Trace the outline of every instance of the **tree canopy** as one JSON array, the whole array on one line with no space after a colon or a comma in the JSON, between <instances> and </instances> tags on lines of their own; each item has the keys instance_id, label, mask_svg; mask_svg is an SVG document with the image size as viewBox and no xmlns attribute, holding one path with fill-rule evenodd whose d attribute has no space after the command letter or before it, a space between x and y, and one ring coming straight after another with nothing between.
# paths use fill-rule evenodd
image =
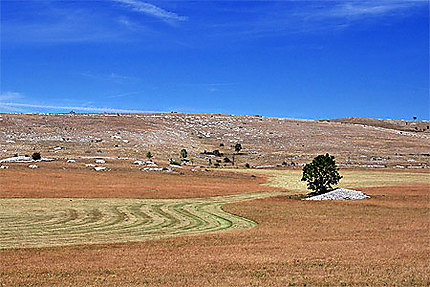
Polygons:
<instances>
[{"instance_id":1,"label":"tree canopy","mask_svg":"<svg viewBox=\"0 0 430 287\"><path fill-rule=\"evenodd\" d=\"M342 177L338 172L339 168L337 168L334 157L327 153L324 155L319 155L314 158L312 162L305 165L303 169L303 175L301 181L307 181L308 189L314 190L317 194L321 194L326 192L332 189L332 185L336 185Z\"/></svg>"}]
</instances>

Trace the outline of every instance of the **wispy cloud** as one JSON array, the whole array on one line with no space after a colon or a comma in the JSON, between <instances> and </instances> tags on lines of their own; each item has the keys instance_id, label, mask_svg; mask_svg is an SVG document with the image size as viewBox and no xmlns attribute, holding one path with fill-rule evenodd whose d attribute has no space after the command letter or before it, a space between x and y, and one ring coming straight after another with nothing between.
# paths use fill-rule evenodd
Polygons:
<instances>
[{"instance_id":1,"label":"wispy cloud","mask_svg":"<svg viewBox=\"0 0 430 287\"><path fill-rule=\"evenodd\" d=\"M365 24L365 20L369 18L386 18L391 17L389 21L406 17L413 17L418 9L425 9L428 4L428 0L417 0L413 1L403 0L334 0L320 1L292 0L290 1L272 1L258 2L262 5L241 10L238 8L232 8L231 13L236 13L241 20L235 20L228 22L217 22L209 24L216 32L234 36L236 41L248 38L256 38L276 35L314 33L329 31L344 30L353 26L359 26Z\"/></svg>"},{"instance_id":2,"label":"wispy cloud","mask_svg":"<svg viewBox=\"0 0 430 287\"><path fill-rule=\"evenodd\" d=\"M23 98L23 95L20 93L16 92L12 92L8 91L0 94L0 101L7 101L21 99Z\"/></svg>"},{"instance_id":3,"label":"wispy cloud","mask_svg":"<svg viewBox=\"0 0 430 287\"><path fill-rule=\"evenodd\" d=\"M80 111L97 112L128 113L139 113L152 112L150 111L133 110L123 109L110 108L90 107L68 106L46 105L41 105L29 104L9 102L3 102L5 103L0 102L0 107L7 109L16 108L34 108L38 109L57 110Z\"/></svg>"},{"instance_id":4,"label":"wispy cloud","mask_svg":"<svg viewBox=\"0 0 430 287\"><path fill-rule=\"evenodd\" d=\"M108 98L120 98L129 96L139 94L142 92L127 92L129 93L124 93L110 96L106 97Z\"/></svg>"},{"instance_id":5,"label":"wispy cloud","mask_svg":"<svg viewBox=\"0 0 430 287\"><path fill-rule=\"evenodd\" d=\"M172 21L184 21L188 19L187 17L183 16L181 16L173 12L168 11L159 7L155 5L137 0L112 0L112 1L120 3L130 8L134 11L146 14L160 19L167 22Z\"/></svg>"},{"instance_id":6,"label":"wispy cloud","mask_svg":"<svg viewBox=\"0 0 430 287\"><path fill-rule=\"evenodd\" d=\"M351 18L349 17L359 18L373 16L381 16L400 12L403 10L421 5L428 3L429 2L424 0L408 1L385 0L381 1L342 1L337 4L333 7L319 14L319 16L329 17L334 18Z\"/></svg>"},{"instance_id":7,"label":"wispy cloud","mask_svg":"<svg viewBox=\"0 0 430 287\"><path fill-rule=\"evenodd\" d=\"M79 75L89 78L94 79L110 81L114 80L114 81L133 80L137 80L137 78L135 77L123 75L116 73L103 74L99 74L88 72L81 72L83 73L79 73Z\"/></svg>"}]
</instances>

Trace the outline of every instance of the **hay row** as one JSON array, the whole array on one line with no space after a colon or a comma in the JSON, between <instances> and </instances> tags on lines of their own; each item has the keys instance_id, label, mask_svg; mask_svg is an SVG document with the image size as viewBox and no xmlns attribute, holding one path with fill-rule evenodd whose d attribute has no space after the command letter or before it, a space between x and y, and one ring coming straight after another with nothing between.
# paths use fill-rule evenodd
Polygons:
<instances>
[{"instance_id":1,"label":"hay row","mask_svg":"<svg viewBox=\"0 0 430 287\"><path fill-rule=\"evenodd\" d=\"M258 193L206 198L173 200L169 199L151 200L129 199L69 199L65 198L41 199L22 199L16 198L0 199L0 249L85 244L91 244L134 241L187 234L192 234L232 229L244 229L253 227L257 224L251 220L225 212L221 207L225 204L277 195L275 192Z\"/></svg>"}]
</instances>

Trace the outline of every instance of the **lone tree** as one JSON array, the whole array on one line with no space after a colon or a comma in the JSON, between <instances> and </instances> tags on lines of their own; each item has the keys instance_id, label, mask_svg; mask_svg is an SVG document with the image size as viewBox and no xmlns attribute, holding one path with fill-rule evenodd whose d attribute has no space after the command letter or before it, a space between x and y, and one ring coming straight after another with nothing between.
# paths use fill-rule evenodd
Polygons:
<instances>
[{"instance_id":1,"label":"lone tree","mask_svg":"<svg viewBox=\"0 0 430 287\"><path fill-rule=\"evenodd\" d=\"M187 149L182 149L180 152L181 158L186 159L188 155L187 151L185 150Z\"/></svg>"},{"instance_id":2,"label":"lone tree","mask_svg":"<svg viewBox=\"0 0 430 287\"><path fill-rule=\"evenodd\" d=\"M149 150L146 155L147 158L150 159L154 156L152 154Z\"/></svg>"},{"instance_id":3,"label":"lone tree","mask_svg":"<svg viewBox=\"0 0 430 287\"><path fill-rule=\"evenodd\" d=\"M239 143L237 143L234 147L234 148L237 154L238 153L242 150L242 145Z\"/></svg>"},{"instance_id":4,"label":"lone tree","mask_svg":"<svg viewBox=\"0 0 430 287\"><path fill-rule=\"evenodd\" d=\"M41 154L38 152L34 152L32 155L32 159L35 160L40 160L41 158Z\"/></svg>"},{"instance_id":5,"label":"lone tree","mask_svg":"<svg viewBox=\"0 0 430 287\"><path fill-rule=\"evenodd\" d=\"M308 189L314 190L316 194L322 194L328 191L333 187L330 186L337 184L342 177L338 172L339 168L337 168L335 163L334 156L330 156L327 152L325 155L319 155L313 159L311 163L305 165L303 169L303 175L301 181L307 181Z\"/></svg>"}]
</instances>

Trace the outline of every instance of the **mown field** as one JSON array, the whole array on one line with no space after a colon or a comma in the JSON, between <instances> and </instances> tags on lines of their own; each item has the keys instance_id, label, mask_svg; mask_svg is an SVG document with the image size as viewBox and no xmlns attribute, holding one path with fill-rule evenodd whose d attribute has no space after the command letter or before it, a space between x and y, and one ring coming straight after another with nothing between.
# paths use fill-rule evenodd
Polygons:
<instances>
[{"instance_id":1,"label":"mown field","mask_svg":"<svg viewBox=\"0 0 430 287\"><path fill-rule=\"evenodd\" d=\"M246 170L246 174L217 173L198 176L187 173L173 175L159 174L152 178L144 173L132 174L128 192L122 171L112 171L103 175L88 171L40 170L38 175L28 178L39 178L45 173L60 176L56 180L45 178L45 187L37 183L39 193L32 192L32 181L23 177L21 189L3 188L0 193L2 234L0 256L0 281L3 286L148 286L300 286L329 285L382 286L386 285L425 286L430 285L429 200L430 190L429 173L418 171L364 170L340 170L343 177L341 187L358 188L373 197L369 199L344 202L318 202L300 201L293 194L304 193L303 184L297 181L300 172L296 170ZM85 173L85 183L76 183L79 191L73 192L73 184L62 177L67 174ZM1 184L23 173L29 174L34 171L18 170L1 171ZM176 180L179 184L181 196L174 199L163 199L174 193ZM108 190L106 198L91 199L102 195L103 187ZM207 191L198 191L197 187L207 186ZM246 190L240 188L242 181L247 183ZM151 188L137 187L139 182ZM87 196L82 196L85 185L87 189ZM43 247L21 248L27 246L47 246ZM109 188L109 183L120 189ZM269 173L268 183L263 183ZM251 177L250 172L258 177Z\"/></svg>"},{"instance_id":2,"label":"mown field","mask_svg":"<svg viewBox=\"0 0 430 287\"><path fill-rule=\"evenodd\" d=\"M211 197L192 199L148 199L144 200L134 199L115 199L111 198L99 199L66 198L34 199L12 198L0 199L1 208L0 213L0 248L46 247L62 245L108 243L134 241L187 234L193 234L220 231L230 229L254 228L257 224L251 220L223 211L221 206L226 204L279 195L281 192L267 192L225 196Z\"/></svg>"}]
</instances>

